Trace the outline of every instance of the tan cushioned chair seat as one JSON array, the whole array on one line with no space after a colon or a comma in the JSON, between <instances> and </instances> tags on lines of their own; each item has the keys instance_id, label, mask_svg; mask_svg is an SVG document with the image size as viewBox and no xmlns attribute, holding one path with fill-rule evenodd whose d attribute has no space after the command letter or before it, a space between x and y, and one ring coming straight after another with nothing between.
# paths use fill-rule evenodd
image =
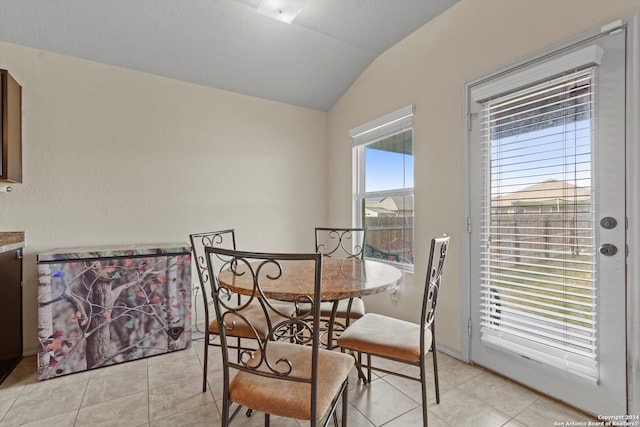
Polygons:
<instances>
[{"instance_id":1,"label":"tan cushioned chair seat","mask_svg":"<svg viewBox=\"0 0 640 427\"><path fill-rule=\"evenodd\" d=\"M304 420L311 420L310 395L310 384L265 377L240 371L236 375L231 382L229 387L230 399L240 405L277 416L281 416ZM347 354L320 349L318 368L319 374L318 384L317 413L320 420L325 413L345 380L354 364L354 358ZM293 369L291 375L311 378L311 347L281 342L269 342L267 348L268 359L272 365L281 358L286 358L292 362ZM268 371L263 365L259 369Z\"/></svg>"},{"instance_id":2,"label":"tan cushioned chair seat","mask_svg":"<svg viewBox=\"0 0 640 427\"><path fill-rule=\"evenodd\" d=\"M350 314L350 318L354 319L363 317L365 313L365 306L363 301L359 298L354 298L353 301ZM347 314L349 300L340 300L338 304L337 313L336 317L346 318ZM332 311L333 306L333 302L322 302L321 305L321 316L326 317L330 316Z\"/></svg>"},{"instance_id":3,"label":"tan cushioned chair seat","mask_svg":"<svg viewBox=\"0 0 640 427\"><path fill-rule=\"evenodd\" d=\"M376 354L411 362L418 362L420 356L419 325L401 320L372 313L368 313L348 327L337 340L337 344L341 347L365 353ZM431 334L429 328L425 332L425 353L431 347Z\"/></svg>"},{"instance_id":4,"label":"tan cushioned chair seat","mask_svg":"<svg viewBox=\"0 0 640 427\"><path fill-rule=\"evenodd\" d=\"M268 332L268 325L262 308L258 302L254 300L246 309L242 310L242 313L255 329L261 338L264 338ZM234 314L226 316L225 322L235 322L235 328L225 330L228 336L247 338L255 338L251 329L247 323ZM271 303L275 308L283 313L288 314L293 313L294 308L293 305L285 303ZM217 318L209 323L208 329L211 334L219 334L219 328ZM272 311L270 317L273 325L286 319Z\"/></svg>"}]
</instances>

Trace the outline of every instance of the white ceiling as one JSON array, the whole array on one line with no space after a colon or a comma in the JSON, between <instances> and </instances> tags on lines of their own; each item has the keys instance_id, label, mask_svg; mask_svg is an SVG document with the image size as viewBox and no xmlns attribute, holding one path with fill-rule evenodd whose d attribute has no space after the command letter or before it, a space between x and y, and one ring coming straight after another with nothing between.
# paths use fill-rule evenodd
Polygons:
<instances>
[{"instance_id":1,"label":"white ceiling","mask_svg":"<svg viewBox=\"0 0 640 427\"><path fill-rule=\"evenodd\" d=\"M459 0L305 0L305 7L292 24L284 24L256 12L260 0L0 0L0 40L236 92L324 111L328 111L369 64L381 53L453 5ZM0 67L4 63L0 52Z\"/></svg>"}]
</instances>

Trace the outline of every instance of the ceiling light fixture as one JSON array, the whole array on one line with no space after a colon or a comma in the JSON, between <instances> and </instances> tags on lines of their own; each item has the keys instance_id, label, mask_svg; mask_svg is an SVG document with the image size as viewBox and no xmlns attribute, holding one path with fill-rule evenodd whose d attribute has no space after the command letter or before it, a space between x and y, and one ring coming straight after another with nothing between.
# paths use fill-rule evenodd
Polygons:
<instances>
[{"instance_id":1,"label":"ceiling light fixture","mask_svg":"<svg viewBox=\"0 0 640 427\"><path fill-rule=\"evenodd\" d=\"M290 24L301 11L304 5L304 0L261 0L257 10L259 13L277 20Z\"/></svg>"}]
</instances>

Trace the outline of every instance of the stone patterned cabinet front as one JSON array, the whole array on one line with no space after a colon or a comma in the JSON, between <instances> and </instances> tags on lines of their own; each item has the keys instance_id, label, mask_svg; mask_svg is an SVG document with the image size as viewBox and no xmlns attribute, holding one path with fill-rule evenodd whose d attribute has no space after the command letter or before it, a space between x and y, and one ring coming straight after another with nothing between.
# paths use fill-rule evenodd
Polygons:
<instances>
[{"instance_id":1,"label":"stone patterned cabinet front","mask_svg":"<svg viewBox=\"0 0 640 427\"><path fill-rule=\"evenodd\" d=\"M171 245L61 249L38 254L38 378L42 380L72 373L184 349L191 344L191 262L190 247L183 244Z\"/></svg>"}]
</instances>

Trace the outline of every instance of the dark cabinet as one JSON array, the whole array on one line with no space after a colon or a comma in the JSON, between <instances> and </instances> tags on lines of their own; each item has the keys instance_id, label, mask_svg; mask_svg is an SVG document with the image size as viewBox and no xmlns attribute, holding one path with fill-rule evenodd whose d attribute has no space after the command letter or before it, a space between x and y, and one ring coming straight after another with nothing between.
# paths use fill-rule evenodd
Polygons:
<instances>
[{"instance_id":1,"label":"dark cabinet","mask_svg":"<svg viewBox=\"0 0 640 427\"><path fill-rule=\"evenodd\" d=\"M21 359L23 350L22 317L22 248L0 253L0 300L2 304L0 311L0 325L2 325L2 342L0 346L0 383L2 383Z\"/></svg>"},{"instance_id":2,"label":"dark cabinet","mask_svg":"<svg viewBox=\"0 0 640 427\"><path fill-rule=\"evenodd\" d=\"M22 183L22 89L19 83L9 74L7 70L0 69L0 182L12 182Z\"/></svg>"}]
</instances>

